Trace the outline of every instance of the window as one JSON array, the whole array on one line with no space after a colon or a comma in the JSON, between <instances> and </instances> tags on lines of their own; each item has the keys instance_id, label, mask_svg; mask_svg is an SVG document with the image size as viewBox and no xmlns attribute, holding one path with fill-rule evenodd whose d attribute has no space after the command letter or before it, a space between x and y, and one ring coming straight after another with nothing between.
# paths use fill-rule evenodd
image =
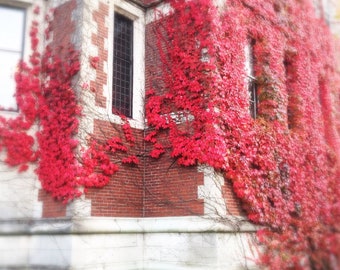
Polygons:
<instances>
[{"instance_id":1,"label":"window","mask_svg":"<svg viewBox=\"0 0 340 270\"><path fill-rule=\"evenodd\" d=\"M253 50L253 48L255 44L255 40L251 39L249 43L246 47L245 49L246 57L246 71L248 87L249 103L249 108L250 114L254 120L257 116L258 112L258 99L257 86L256 79L254 76L254 64L255 60Z\"/></svg>"},{"instance_id":2,"label":"window","mask_svg":"<svg viewBox=\"0 0 340 270\"><path fill-rule=\"evenodd\" d=\"M17 107L16 101L14 96L16 88L14 77L18 62L23 57L24 37L25 15L25 9L15 8L0 5L0 109L16 111Z\"/></svg>"},{"instance_id":3,"label":"window","mask_svg":"<svg viewBox=\"0 0 340 270\"><path fill-rule=\"evenodd\" d=\"M133 89L133 21L115 12L114 17L114 41L113 45L114 47L113 54L114 52L113 61L113 82L112 105L112 112L125 115L126 116L132 118Z\"/></svg>"},{"instance_id":4,"label":"window","mask_svg":"<svg viewBox=\"0 0 340 270\"><path fill-rule=\"evenodd\" d=\"M249 94L250 100L250 113L253 119L254 117L254 120L257 116L258 112L258 102L257 87L256 80L254 77L250 77L249 76L250 80L248 87Z\"/></svg>"},{"instance_id":5,"label":"window","mask_svg":"<svg viewBox=\"0 0 340 270\"><path fill-rule=\"evenodd\" d=\"M286 82L285 80L287 95L288 95L287 112L287 120L288 128L291 129L298 127L299 117L300 113L299 104L299 100L298 95L294 94L294 85L296 81L297 76L296 69L296 65L294 60L294 56L290 53L286 52L283 63L284 65Z\"/></svg>"}]
</instances>

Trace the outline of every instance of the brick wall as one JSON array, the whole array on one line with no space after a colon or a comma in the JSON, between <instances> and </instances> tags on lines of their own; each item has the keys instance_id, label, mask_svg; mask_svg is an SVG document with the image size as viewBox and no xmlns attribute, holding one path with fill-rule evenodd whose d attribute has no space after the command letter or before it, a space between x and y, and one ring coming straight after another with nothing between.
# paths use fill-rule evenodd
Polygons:
<instances>
[{"instance_id":1,"label":"brick wall","mask_svg":"<svg viewBox=\"0 0 340 270\"><path fill-rule=\"evenodd\" d=\"M175 216L198 215L203 215L203 200L198 199L198 186L203 184L203 173L197 171L197 166L185 167L178 166L175 160L171 158L167 152L159 159L146 158L145 171L145 216Z\"/></svg>"},{"instance_id":2,"label":"brick wall","mask_svg":"<svg viewBox=\"0 0 340 270\"><path fill-rule=\"evenodd\" d=\"M52 39L53 40L51 44L54 49L61 53L64 53L60 49L68 48L69 45L73 43L72 38L75 32L76 28L76 22L72 20L72 13L76 10L77 6L76 0L70 0L59 6L55 8L53 19L51 23ZM67 51L64 52L67 53Z\"/></svg>"},{"instance_id":3,"label":"brick wall","mask_svg":"<svg viewBox=\"0 0 340 270\"><path fill-rule=\"evenodd\" d=\"M90 82L90 86L91 90L96 92L96 99L95 97L96 105L105 108L106 104L106 97L104 97L103 91L104 87L107 83L107 74L104 70L104 63L105 59L108 59L108 52L105 46L105 40L108 36L108 28L105 24L105 20L109 14L109 6L99 1L99 5L98 10L93 11L93 20L97 26L97 33L92 34L91 43L98 48L98 56L102 61L98 61L98 66L96 70L96 78Z\"/></svg>"},{"instance_id":4,"label":"brick wall","mask_svg":"<svg viewBox=\"0 0 340 270\"><path fill-rule=\"evenodd\" d=\"M227 213L233 215L240 216L244 216L246 215L243 209L242 209L240 200L238 199L233 191L231 182L227 180L225 180L225 183L222 189L223 195L226 201Z\"/></svg>"},{"instance_id":5,"label":"brick wall","mask_svg":"<svg viewBox=\"0 0 340 270\"><path fill-rule=\"evenodd\" d=\"M43 190L39 190L38 200L42 202L42 217L47 218L63 217L66 216L66 209L67 205L55 199L49 194L45 191Z\"/></svg>"},{"instance_id":6,"label":"brick wall","mask_svg":"<svg viewBox=\"0 0 340 270\"><path fill-rule=\"evenodd\" d=\"M119 164L120 168L108 185L99 189L90 189L86 196L92 203L91 216L129 216L134 217L143 216L147 217L166 216L204 215L204 200L198 198L198 186L204 185L204 174L198 171L197 166L187 167L178 166L175 160L171 158L168 152L159 159L154 159L147 156L151 146L143 142L144 131L135 129L134 133L137 140L132 153L140 157L141 163L137 166L128 166ZM154 27L158 26L157 21L146 26L146 57L145 61L146 83L146 89L153 87L161 89L161 75ZM98 34L92 35L92 43L98 46L101 57L107 57L108 52L104 48L104 41L108 33L104 18L108 15L107 5L100 3L99 9L92 13L98 27ZM105 121L94 120L94 137L100 140L104 140L113 136L123 136L118 125ZM239 203L232 191L231 185L227 182L223 187L223 193L226 198L228 213L238 215L242 213ZM107 81L106 74L100 64L92 85L104 85ZM104 100L101 91L96 91L96 100ZM119 156L113 157L118 163L121 157ZM96 104L102 107L104 103L100 102Z\"/></svg>"},{"instance_id":7,"label":"brick wall","mask_svg":"<svg viewBox=\"0 0 340 270\"><path fill-rule=\"evenodd\" d=\"M94 216L131 217L142 217L143 197L143 174L144 172L143 159L140 165L123 165L120 161L123 156L123 154L116 153L111 159L119 166L119 171L115 173L108 185L101 188L93 188L89 189L86 198L91 200L91 215ZM93 136L100 141L104 141L113 136L117 136L123 139L124 138L120 126L106 121L94 120L94 132ZM143 131L134 129L134 135L137 141L129 154L140 156L143 152Z\"/></svg>"},{"instance_id":8,"label":"brick wall","mask_svg":"<svg viewBox=\"0 0 340 270\"><path fill-rule=\"evenodd\" d=\"M128 217L142 217L204 215L204 200L198 198L198 186L204 185L204 175L196 166L188 167L177 166L176 160L170 158L169 153L165 153L159 160L147 156L151 146L143 141L144 133L143 129L132 129L137 141L128 154L140 156L140 165L125 165L120 162L123 154L115 154L111 159L120 166L119 171L113 176L109 184L102 188L89 188L85 197L91 201L91 216ZM107 62L108 52L105 46L108 35L108 27L105 22L109 13L109 6L100 1L98 7L92 13L92 18L98 32L91 34L91 44L98 48L98 55L100 59L95 75L90 83L90 87L95 89L95 105L97 109L106 107L106 98L103 91L108 81L107 74L104 67L104 61ZM146 89L152 87L161 89L161 75L154 28L158 26L156 21L146 25L146 50L145 57ZM71 21L73 11L76 7L76 0L71 0L56 8L56 14L52 26L54 30L53 36L55 45L66 45L70 43L72 35L75 30L75 22ZM105 141L113 136L124 138L120 126L107 120L101 120L93 119L93 137L101 141ZM52 199L42 190L39 195L39 199L43 202L43 217L49 217L65 216L67 206ZM229 183L225 183L223 189L229 213L239 215L241 212L239 204L233 193ZM166 136L162 139L166 140Z\"/></svg>"}]
</instances>

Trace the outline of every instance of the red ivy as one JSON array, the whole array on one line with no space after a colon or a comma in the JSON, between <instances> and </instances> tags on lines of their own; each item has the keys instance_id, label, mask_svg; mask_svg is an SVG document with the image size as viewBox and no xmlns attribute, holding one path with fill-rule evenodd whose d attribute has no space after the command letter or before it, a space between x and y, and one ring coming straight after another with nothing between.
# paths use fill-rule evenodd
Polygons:
<instances>
[{"instance_id":1,"label":"red ivy","mask_svg":"<svg viewBox=\"0 0 340 270\"><path fill-rule=\"evenodd\" d=\"M96 57L92 56L94 57L90 57L90 64L92 68L96 69L98 68L99 58L100 57L94 56Z\"/></svg>"},{"instance_id":2,"label":"red ivy","mask_svg":"<svg viewBox=\"0 0 340 270\"><path fill-rule=\"evenodd\" d=\"M171 0L172 12L157 21L156 34L162 71L160 88L149 90L146 108L147 123L154 129L145 138L155 146L150 155L157 158L170 146L172 156L182 165L206 164L224 172L226 180L232 181L235 193L240 198L251 221L266 227L258 232L258 238L264 246L259 262L271 269L337 269L340 265L340 206L339 202L340 156L339 120L333 118L340 113L339 98L340 82L336 67L332 38L328 28L322 20L315 17L312 2L308 0L296 1L278 1L228 0L225 7L218 10L211 0L189 1ZM245 67L245 46L251 43L254 56L254 66L259 102L257 119L253 119L249 112L249 97ZM168 135L168 141L162 144L160 138L164 141L164 130Z\"/></svg>"},{"instance_id":3,"label":"red ivy","mask_svg":"<svg viewBox=\"0 0 340 270\"><path fill-rule=\"evenodd\" d=\"M122 160L122 164L133 164L138 165L138 158L128 154L128 149L119 137L113 137L105 142L94 140L90 141L87 149L81 149L77 155L79 144L75 138L78 132L79 119L81 118L81 110L74 86L73 79L80 69L79 54L72 45L62 48L48 45L41 54L38 50L39 40L38 36L39 28L38 22L33 21L30 33L32 54L29 59L29 63L22 61L19 65L19 70L15 76L17 85L16 98L20 112L17 118L12 119L0 118L0 151L5 150L7 154L5 161L9 166L19 166L20 173L28 168L29 163L37 162L36 172L43 187L46 191L50 192L53 197L67 202L82 194L79 187L101 187L107 184L113 175L120 168L111 159L116 150L128 155ZM132 146L135 140L127 119L122 117L123 124L122 128L127 142ZM90 57L90 64L93 68L97 68L99 61L99 57ZM40 126L36 134L37 142L30 133L34 124ZM51 28L49 25L45 33L47 40L50 35ZM39 8L35 8L35 14L39 14ZM45 16L49 24L50 16Z\"/></svg>"}]
</instances>

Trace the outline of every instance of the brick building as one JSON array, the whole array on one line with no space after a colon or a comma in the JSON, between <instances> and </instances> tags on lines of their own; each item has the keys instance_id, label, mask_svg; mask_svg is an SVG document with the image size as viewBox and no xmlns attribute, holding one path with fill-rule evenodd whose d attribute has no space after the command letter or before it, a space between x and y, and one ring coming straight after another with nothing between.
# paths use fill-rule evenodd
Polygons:
<instances>
[{"instance_id":1,"label":"brick building","mask_svg":"<svg viewBox=\"0 0 340 270\"><path fill-rule=\"evenodd\" d=\"M80 53L81 68L75 80L77 94L82 103L84 116L80 121L77 137L85 147L89 135L101 141L119 132L122 121L116 110L127 117L136 140L132 153L141 159L137 166L123 165L106 186L99 188L88 188L86 193L66 205L43 190L36 174L34 164L25 172L19 174L15 168L0 163L0 269L242 269L254 267L255 252L249 245L256 227L246 221L229 183L217 172L207 166L181 167L166 153L158 159L154 159L145 154L150 146L143 139L148 128L144 118L145 90L151 87L153 75L157 72L156 39L154 28L157 24L155 17L155 9L167 12L168 6L158 0L11 0L0 0L0 37L3 33L11 42L0 45L0 60L11 64L11 73L0 79L0 88L12 89L6 94L0 93L1 115L8 119L17 115L16 101L12 96L15 90L13 75L17 61L22 57L27 60L30 53L29 27L33 19L40 21L41 36L44 28L44 17L52 7L55 12L51 22L52 30L52 44L56 46L67 46L72 43ZM2 18L14 27L9 34ZM34 6L40 6L40 15L34 14ZM33 134L40 127L36 125L29 130ZM94 57L100 60L94 64L88 60Z\"/></svg>"}]
</instances>

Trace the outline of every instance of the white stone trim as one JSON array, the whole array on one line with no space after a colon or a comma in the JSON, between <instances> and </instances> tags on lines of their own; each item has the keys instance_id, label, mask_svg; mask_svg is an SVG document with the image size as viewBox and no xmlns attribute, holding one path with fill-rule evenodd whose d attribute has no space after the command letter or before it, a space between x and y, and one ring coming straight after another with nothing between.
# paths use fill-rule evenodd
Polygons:
<instances>
[{"instance_id":1,"label":"white stone trim","mask_svg":"<svg viewBox=\"0 0 340 270\"><path fill-rule=\"evenodd\" d=\"M186 217L170 217L148 218L121 218L99 217L89 217L37 219L14 219L0 220L0 235L41 234L97 234L108 233L112 234L119 233L192 233L215 232L233 233L238 232L254 232L257 230L256 226L250 223L243 218L233 216L217 219L205 218L197 216L190 216Z\"/></svg>"},{"instance_id":2,"label":"white stone trim","mask_svg":"<svg viewBox=\"0 0 340 270\"><path fill-rule=\"evenodd\" d=\"M219 217L223 218L227 216L227 206L224 197L222 189L224 185L224 178L222 174L215 171L212 167L204 166L200 166L198 169L199 172L203 172L204 176L204 185L198 186L198 198L204 200L204 215L212 217Z\"/></svg>"}]
</instances>

